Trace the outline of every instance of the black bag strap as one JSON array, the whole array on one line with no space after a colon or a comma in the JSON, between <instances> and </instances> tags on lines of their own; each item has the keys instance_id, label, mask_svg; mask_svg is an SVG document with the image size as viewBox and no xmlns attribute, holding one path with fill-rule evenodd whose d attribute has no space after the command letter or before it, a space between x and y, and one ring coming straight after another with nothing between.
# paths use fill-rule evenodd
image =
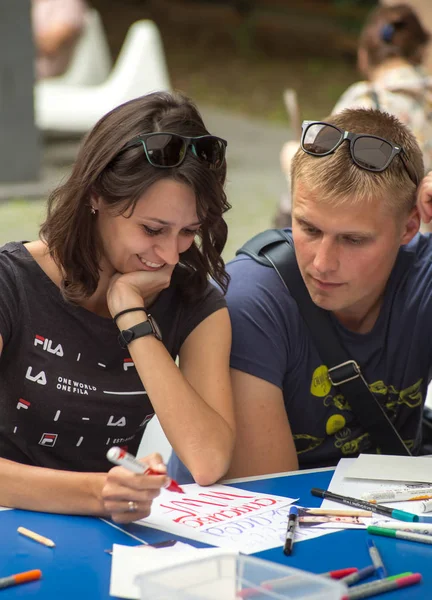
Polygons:
<instances>
[{"instance_id":1,"label":"black bag strap","mask_svg":"<svg viewBox=\"0 0 432 600\"><path fill-rule=\"evenodd\" d=\"M362 375L360 367L354 359L350 358L342 344L330 319L329 313L314 304L305 285L298 266L293 243L289 233L283 230L273 229L260 233L246 243L236 254L246 254L261 264L274 267L282 281L296 301L301 314L308 327L319 354L328 368L328 376L331 383L341 389L361 425L370 435L380 452L385 454L412 455L385 412L371 391Z\"/></svg>"}]
</instances>

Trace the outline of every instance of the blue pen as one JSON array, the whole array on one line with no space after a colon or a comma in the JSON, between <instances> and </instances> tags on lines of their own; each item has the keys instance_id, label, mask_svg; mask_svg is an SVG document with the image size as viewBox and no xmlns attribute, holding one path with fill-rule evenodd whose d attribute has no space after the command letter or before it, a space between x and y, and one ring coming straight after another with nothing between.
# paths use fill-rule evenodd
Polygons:
<instances>
[{"instance_id":1,"label":"blue pen","mask_svg":"<svg viewBox=\"0 0 432 600\"><path fill-rule=\"evenodd\" d=\"M373 540L367 539L367 544L369 552L373 565L375 568L377 576L381 579L387 578L387 572L379 552Z\"/></svg>"}]
</instances>

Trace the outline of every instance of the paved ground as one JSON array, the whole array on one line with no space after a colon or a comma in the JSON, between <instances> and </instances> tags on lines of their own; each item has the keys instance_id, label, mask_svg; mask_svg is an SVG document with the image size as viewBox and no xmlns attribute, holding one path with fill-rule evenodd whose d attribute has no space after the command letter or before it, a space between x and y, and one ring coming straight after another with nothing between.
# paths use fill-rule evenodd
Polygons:
<instances>
[{"instance_id":1,"label":"paved ground","mask_svg":"<svg viewBox=\"0 0 432 600\"><path fill-rule=\"evenodd\" d=\"M289 136L288 126L284 128L267 122L248 119L212 110L203 111L209 130L228 139L228 173L227 194L233 209L226 216L231 231L225 255L228 259L234 254L235 249L255 233L270 226L272 216L281 193L285 187L285 181L279 166L279 153L282 145Z\"/></svg>"},{"instance_id":2,"label":"paved ground","mask_svg":"<svg viewBox=\"0 0 432 600\"><path fill-rule=\"evenodd\" d=\"M227 215L230 231L230 238L225 253L226 258L232 257L237 247L253 234L268 227L280 194L284 188L284 180L279 167L279 152L283 143L289 136L288 124L285 128L275 124L231 114L205 106L202 110L204 119L210 131L228 140L228 171L227 194L233 208ZM0 207L0 243L16 239L33 239L37 234L38 226L43 217L46 199L50 190L68 174L80 143L76 140L50 140L45 141L43 155L42 175L41 181L35 184L0 185L0 200L4 200Z\"/></svg>"}]
</instances>

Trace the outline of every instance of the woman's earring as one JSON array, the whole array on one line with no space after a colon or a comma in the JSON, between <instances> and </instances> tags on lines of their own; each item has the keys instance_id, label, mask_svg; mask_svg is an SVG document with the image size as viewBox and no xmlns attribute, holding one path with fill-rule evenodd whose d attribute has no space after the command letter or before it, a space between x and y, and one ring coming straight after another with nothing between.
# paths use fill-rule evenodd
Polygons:
<instances>
[{"instance_id":1,"label":"woman's earring","mask_svg":"<svg viewBox=\"0 0 432 600\"><path fill-rule=\"evenodd\" d=\"M90 209L92 215L95 215L96 214L96 210L92 205Z\"/></svg>"}]
</instances>

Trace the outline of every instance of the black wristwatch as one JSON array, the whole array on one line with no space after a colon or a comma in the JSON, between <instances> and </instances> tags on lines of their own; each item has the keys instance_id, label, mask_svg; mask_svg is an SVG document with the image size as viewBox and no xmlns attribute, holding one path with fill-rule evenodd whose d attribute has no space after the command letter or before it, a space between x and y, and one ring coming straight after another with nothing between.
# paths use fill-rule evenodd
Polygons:
<instances>
[{"instance_id":1,"label":"black wristwatch","mask_svg":"<svg viewBox=\"0 0 432 600\"><path fill-rule=\"evenodd\" d=\"M142 322L127 329L121 331L118 337L119 342L121 347L125 348L134 340L141 337L151 334L155 336L158 340L162 341L162 336L160 328L151 314L147 313L147 321Z\"/></svg>"}]
</instances>

